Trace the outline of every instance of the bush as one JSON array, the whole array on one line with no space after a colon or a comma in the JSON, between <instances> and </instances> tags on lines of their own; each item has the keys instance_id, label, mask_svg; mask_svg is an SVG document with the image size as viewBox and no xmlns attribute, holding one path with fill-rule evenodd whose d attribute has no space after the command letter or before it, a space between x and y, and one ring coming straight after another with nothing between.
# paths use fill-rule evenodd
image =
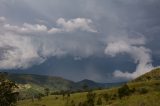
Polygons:
<instances>
[{"instance_id":1,"label":"bush","mask_svg":"<svg viewBox=\"0 0 160 106\"><path fill-rule=\"evenodd\" d=\"M82 106L82 102L79 102L78 106Z\"/></svg>"},{"instance_id":2,"label":"bush","mask_svg":"<svg viewBox=\"0 0 160 106\"><path fill-rule=\"evenodd\" d=\"M44 88L45 95L48 96L50 92L50 89L48 88Z\"/></svg>"},{"instance_id":3,"label":"bush","mask_svg":"<svg viewBox=\"0 0 160 106\"><path fill-rule=\"evenodd\" d=\"M115 100L117 97L116 93L115 95L114 93L111 97L111 100Z\"/></svg>"},{"instance_id":4,"label":"bush","mask_svg":"<svg viewBox=\"0 0 160 106\"><path fill-rule=\"evenodd\" d=\"M148 93L148 90L146 88L142 88L138 90L140 94L144 94Z\"/></svg>"},{"instance_id":5,"label":"bush","mask_svg":"<svg viewBox=\"0 0 160 106\"><path fill-rule=\"evenodd\" d=\"M89 91L86 96L87 96L87 100L83 102L81 102L77 105L80 106L96 106L94 104L96 96L96 94L91 91Z\"/></svg>"},{"instance_id":6,"label":"bush","mask_svg":"<svg viewBox=\"0 0 160 106\"><path fill-rule=\"evenodd\" d=\"M71 106L75 106L75 103L72 99L71 104Z\"/></svg>"},{"instance_id":7,"label":"bush","mask_svg":"<svg viewBox=\"0 0 160 106\"><path fill-rule=\"evenodd\" d=\"M6 79L6 73L0 73L0 106L15 106L16 103L18 98L19 93L18 92L14 92L14 89L17 88L18 88L15 83Z\"/></svg>"},{"instance_id":8,"label":"bush","mask_svg":"<svg viewBox=\"0 0 160 106\"><path fill-rule=\"evenodd\" d=\"M108 93L104 93L106 94L103 94L103 97L106 102L109 101L110 97Z\"/></svg>"},{"instance_id":9,"label":"bush","mask_svg":"<svg viewBox=\"0 0 160 106\"><path fill-rule=\"evenodd\" d=\"M124 85L120 88L118 90L118 95L120 99L125 96L129 96L131 94L131 90L129 88L127 84Z\"/></svg>"},{"instance_id":10,"label":"bush","mask_svg":"<svg viewBox=\"0 0 160 106\"><path fill-rule=\"evenodd\" d=\"M36 97L38 101L41 101L43 96L45 96L41 93L40 93L36 95L35 94L35 99Z\"/></svg>"},{"instance_id":11,"label":"bush","mask_svg":"<svg viewBox=\"0 0 160 106\"><path fill-rule=\"evenodd\" d=\"M97 105L102 105L102 100L100 96L97 101Z\"/></svg>"}]
</instances>

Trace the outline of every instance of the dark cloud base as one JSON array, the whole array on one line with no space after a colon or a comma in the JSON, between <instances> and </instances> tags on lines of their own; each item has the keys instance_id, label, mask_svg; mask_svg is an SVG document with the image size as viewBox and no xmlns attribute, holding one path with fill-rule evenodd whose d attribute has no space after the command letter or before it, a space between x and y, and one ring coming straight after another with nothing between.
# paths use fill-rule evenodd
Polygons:
<instances>
[{"instance_id":1,"label":"dark cloud base","mask_svg":"<svg viewBox=\"0 0 160 106\"><path fill-rule=\"evenodd\" d=\"M43 63L39 65L32 66L31 68L25 69L7 70L2 70L14 73L22 73L35 74L46 75L59 76L75 81L79 81L87 78L95 81L104 82L114 82L119 81L119 79L112 76L112 72L119 69L124 70L130 70L130 72L133 72L136 66L136 64L133 64L132 59L127 56L119 56L113 59L114 58L109 58L105 57L101 58L93 57L87 58L80 60L76 60L72 57L70 56L66 56L68 57L59 58L53 57L49 59ZM92 76L93 73L96 73L98 77ZM122 81L124 80L122 79L121 79ZM123 57L123 62L122 60Z\"/></svg>"}]
</instances>

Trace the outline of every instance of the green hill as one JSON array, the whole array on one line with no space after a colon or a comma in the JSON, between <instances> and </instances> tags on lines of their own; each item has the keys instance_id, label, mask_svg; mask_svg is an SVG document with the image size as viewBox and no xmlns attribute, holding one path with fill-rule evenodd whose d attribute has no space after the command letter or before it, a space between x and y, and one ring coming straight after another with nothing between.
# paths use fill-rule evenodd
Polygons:
<instances>
[{"instance_id":1,"label":"green hill","mask_svg":"<svg viewBox=\"0 0 160 106\"><path fill-rule=\"evenodd\" d=\"M52 91L70 90L80 90L80 89L82 90L84 85L85 85L90 89L111 87L112 86L116 86L121 84L124 82L120 83L100 83L89 80L86 79L78 82L76 82L59 77L55 76L40 75L28 74L20 74L10 73L6 73L7 75L7 79L8 79L17 83L20 87L21 88L23 89L24 88L28 89L31 88L35 90L40 91L44 90L44 88L48 88Z\"/></svg>"},{"instance_id":2,"label":"green hill","mask_svg":"<svg viewBox=\"0 0 160 106\"><path fill-rule=\"evenodd\" d=\"M17 84L18 88L17 90L20 92L20 98L23 99L31 98L33 95L36 96L40 94L44 94L44 90L45 88L49 88L50 92L52 92L64 90L68 90L74 83L74 82L60 77L50 76L41 75L25 74L19 74L9 73L5 73L7 78L8 79L15 82ZM0 74L4 74L3 72Z\"/></svg>"},{"instance_id":3,"label":"green hill","mask_svg":"<svg viewBox=\"0 0 160 106\"><path fill-rule=\"evenodd\" d=\"M60 77L52 76L41 75L27 74L21 74L9 73L5 73L8 79L15 82L18 86L18 89L16 89L20 92L21 98L30 98L34 95L44 94L44 89L48 87L51 93L65 91L70 90L75 92L76 91L80 91L84 90L83 85L87 86L87 89L85 90L90 89L107 88L112 86L116 86L121 84L123 83L99 83L89 80L84 80L77 82L71 81ZM4 74L4 72L0 73L0 74Z\"/></svg>"},{"instance_id":4,"label":"green hill","mask_svg":"<svg viewBox=\"0 0 160 106\"><path fill-rule=\"evenodd\" d=\"M9 73L7 77L9 78L7 79L14 81L18 84L24 85L27 84L31 86L33 88L35 88L35 90L43 90L45 88L50 88L50 90L55 90L53 91L60 90L66 90L75 82L59 77L47 76L41 75L25 74L13 74Z\"/></svg>"},{"instance_id":5,"label":"green hill","mask_svg":"<svg viewBox=\"0 0 160 106\"><path fill-rule=\"evenodd\" d=\"M156 80L160 80L160 68L156 68L158 69L155 69L139 77L132 81L136 82L143 81Z\"/></svg>"},{"instance_id":6,"label":"green hill","mask_svg":"<svg viewBox=\"0 0 160 106\"><path fill-rule=\"evenodd\" d=\"M159 78L160 74L160 69L158 68L157 68L141 76L134 80L127 83L128 88L123 86L100 90L94 90L93 93L95 93L96 96L94 100L94 105L92 106L159 106L160 102L159 100L160 96L160 80ZM65 96L66 99L64 99L62 95L51 95L47 97L43 97L40 101L35 99L34 103L33 101L32 103L31 100L26 100L18 102L18 106L53 106L54 103L54 106L89 106L91 105L86 105L82 103L86 103L88 93L87 92L83 92L81 93L74 93L69 97ZM125 95L121 99L119 96L119 89L121 89L122 87L124 91L123 91ZM97 105L97 104L100 99L101 101L99 105ZM129 94L125 94L127 92L129 92ZM78 83L84 83L82 82L84 81L80 82ZM88 82L92 83L93 82L87 81Z\"/></svg>"}]
</instances>

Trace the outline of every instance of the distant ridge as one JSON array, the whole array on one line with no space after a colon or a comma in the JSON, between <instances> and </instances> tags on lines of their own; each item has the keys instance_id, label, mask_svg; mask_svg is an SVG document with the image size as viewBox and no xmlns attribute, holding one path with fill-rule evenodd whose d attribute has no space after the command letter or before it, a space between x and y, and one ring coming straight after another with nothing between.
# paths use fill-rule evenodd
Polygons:
<instances>
[{"instance_id":1,"label":"distant ridge","mask_svg":"<svg viewBox=\"0 0 160 106\"><path fill-rule=\"evenodd\" d=\"M45 88L48 88L53 91L67 90L71 89L74 90L78 89L77 90L83 89L83 86L86 85L87 85L89 89L102 88L107 88L120 85L124 83L101 83L95 82L91 80L85 79L81 81L77 82L76 82L62 78L63 77L52 76L42 75L28 74L6 73L8 74L7 77L8 79L13 81L17 83L18 84L22 85L26 85L26 84L30 85L30 89L35 89L33 90L41 91Z\"/></svg>"}]
</instances>

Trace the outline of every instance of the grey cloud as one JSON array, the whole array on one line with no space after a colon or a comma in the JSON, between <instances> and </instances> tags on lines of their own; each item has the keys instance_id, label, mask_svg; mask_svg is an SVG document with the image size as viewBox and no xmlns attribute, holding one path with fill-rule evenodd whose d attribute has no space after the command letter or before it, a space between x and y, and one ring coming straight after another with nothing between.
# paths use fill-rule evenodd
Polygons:
<instances>
[{"instance_id":1,"label":"grey cloud","mask_svg":"<svg viewBox=\"0 0 160 106\"><path fill-rule=\"evenodd\" d=\"M3 56L3 57L0 62L0 68L3 69L21 68L26 68L34 64L36 60L38 62L44 61L43 60L43 59L39 57L39 56L36 51L36 49L32 46L29 38L20 36L21 35L8 34L4 34L6 35L1 35L0 38L0 47L3 48L1 47L5 48L9 47L11 48L5 49L5 53L4 51L3 53L4 49L1 49L1 56Z\"/></svg>"},{"instance_id":2,"label":"grey cloud","mask_svg":"<svg viewBox=\"0 0 160 106\"><path fill-rule=\"evenodd\" d=\"M72 32L78 29L82 30L83 31L94 32L98 32L96 30L91 27L92 21L93 20L83 18L79 18L73 19L67 21L63 18L59 18L57 21L57 25L63 28L53 28L49 30L49 33L53 33L66 32Z\"/></svg>"},{"instance_id":3,"label":"grey cloud","mask_svg":"<svg viewBox=\"0 0 160 106\"><path fill-rule=\"evenodd\" d=\"M83 41L85 39L87 40L85 36L82 36L77 39L76 35L71 36L69 35L64 35L69 37L71 38L65 39L64 40L65 37L61 35L55 35L56 32L49 33L48 34L49 30L45 25L33 24L24 23L22 26L8 24L7 20L1 24L0 25L1 30L0 31L0 47L3 48L2 50L1 48L1 59L0 64L1 62L0 68L2 69L23 68L27 68L35 64L37 64L41 63L47 59L48 57L55 56L71 55L78 56L86 57L87 56L94 55L94 52L97 52L97 48L93 47L93 45L96 46L94 42L90 44L86 44L88 43ZM58 33L66 32L66 33L71 31L71 32L75 30L80 29L93 32L93 31L88 24L91 23L91 20L87 20L83 18L78 18L71 21L65 22L63 18L63 23L65 28L56 28L60 30L60 32ZM4 49L5 48L9 46L15 49ZM1 17L1 21L4 21L5 18ZM60 21L59 19L59 24L61 24ZM32 36L34 35L32 34L36 35L38 36ZM86 46L81 46L81 45L85 45Z\"/></svg>"},{"instance_id":4,"label":"grey cloud","mask_svg":"<svg viewBox=\"0 0 160 106\"><path fill-rule=\"evenodd\" d=\"M50 29L48 29L48 27L44 25L36 24L31 24L25 23L21 26L14 25L8 24L6 23L2 26L4 30L11 31L17 33L21 33L21 34L38 32L41 33L45 32L46 36L49 32L49 34L52 34L64 32L73 32L79 29L83 31L93 32L93 33L98 31L94 30L91 26L92 22L92 20L83 18L79 18L73 19L67 21L66 22L64 18L59 18L56 22L58 26L60 26L59 28L54 27ZM2 23L3 21L4 23L5 19L6 18L2 17L0 19Z\"/></svg>"},{"instance_id":5,"label":"grey cloud","mask_svg":"<svg viewBox=\"0 0 160 106\"><path fill-rule=\"evenodd\" d=\"M145 43L143 39L144 38L133 39L135 38L130 39L132 38L125 39L127 38L123 39L122 38L117 40L111 40L111 42L108 42L107 46L105 50L105 54L114 57L118 54L128 53L134 60L136 64L137 63L138 64L135 71L131 73L128 73L131 71L123 72L119 71L119 70L114 72L114 76L117 77L124 77L129 79L132 78L132 79L136 78L141 75L152 70L153 69L152 62L151 53L150 49L146 48L141 44L144 44Z\"/></svg>"}]
</instances>

